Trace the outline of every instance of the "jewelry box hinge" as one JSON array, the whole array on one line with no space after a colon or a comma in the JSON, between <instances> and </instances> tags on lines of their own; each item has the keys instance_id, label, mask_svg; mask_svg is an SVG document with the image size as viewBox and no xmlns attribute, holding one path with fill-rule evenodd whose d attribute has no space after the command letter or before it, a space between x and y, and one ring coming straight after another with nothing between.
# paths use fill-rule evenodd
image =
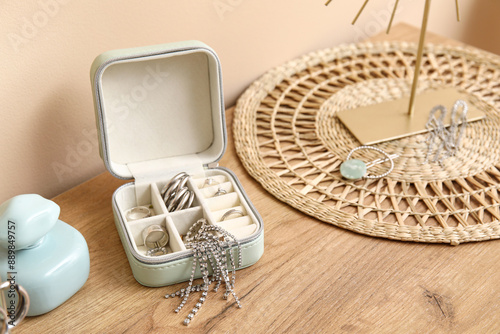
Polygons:
<instances>
[{"instance_id":1,"label":"jewelry box hinge","mask_svg":"<svg viewBox=\"0 0 500 334\"><path fill-rule=\"evenodd\" d=\"M206 166L207 169L210 169L215 168L219 166L218 162L211 162L213 163L208 163Z\"/></svg>"}]
</instances>

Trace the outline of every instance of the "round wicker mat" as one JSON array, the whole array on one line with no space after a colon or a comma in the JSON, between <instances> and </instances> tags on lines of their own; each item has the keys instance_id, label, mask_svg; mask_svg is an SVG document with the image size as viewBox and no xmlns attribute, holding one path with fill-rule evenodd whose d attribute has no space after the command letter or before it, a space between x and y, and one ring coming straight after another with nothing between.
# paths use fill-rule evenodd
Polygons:
<instances>
[{"instance_id":1,"label":"round wicker mat","mask_svg":"<svg viewBox=\"0 0 500 334\"><path fill-rule=\"evenodd\" d=\"M452 86L468 94L475 105L485 112L486 119L469 124L456 156L448 158L441 164L424 162L427 151L426 135L416 135L375 145L387 152L399 154L394 171L385 178L376 180L347 181L340 176L339 167L349 152L360 144L335 116L336 112L385 101L408 95L415 61L416 46L409 43L385 43L342 46L309 54L270 71L251 85L237 103L233 128L236 150L245 168L268 191L277 198L307 214L334 225L367 235L409 241L450 243L456 245L462 242L477 241L500 238L500 131L500 58L487 53L463 48L428 45L423 59L419 89L424 90ZM376 158L376 152L365 150L363 160L368 161Z\"/></svg>"}]
</instances>

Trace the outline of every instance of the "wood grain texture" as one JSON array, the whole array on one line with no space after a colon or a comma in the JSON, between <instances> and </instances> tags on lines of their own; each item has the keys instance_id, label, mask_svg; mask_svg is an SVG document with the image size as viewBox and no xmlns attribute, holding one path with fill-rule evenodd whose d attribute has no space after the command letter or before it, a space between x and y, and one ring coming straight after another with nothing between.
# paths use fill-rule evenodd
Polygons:
<instances>
[{"instance_id":1,"label":"wood grain texture","mask_svg":"<svg viewBox=\"0 0 500 334\"><path fill-rule=\"evenodd\" d=\"M265 222L265 253L255 265L237 272L236 291L243 305L242 309L236 308L233 300L224 301L219 293L209 293L207 300L188 328L181 323L195 302L192 298L180 314L172 312L180 300L163 299L165 294L176 290L186 284L157 288L143 287L134 279L114 225L111 207L111 195L123 182L105 173L53 199L61 206L61 219L78 229L86 238L90 252L91 267L89 280L79 292L60 307L45 315L26 319L14 333L164 333L185 330L190 332L237 333L300 333L500 333L500 269L500 241L463 244L456 246L397 242L360 235L318 221L276 200L248 175L237 158L232 141L231 125L233 108L226 113L228 125L228 150L219 164L234 171ZM390 36L379 36L372 39L417 40L418 30L401 24L394 27ZM453 41L429 34L428 42L458 44Z\"/></svg>"}]
</instances>

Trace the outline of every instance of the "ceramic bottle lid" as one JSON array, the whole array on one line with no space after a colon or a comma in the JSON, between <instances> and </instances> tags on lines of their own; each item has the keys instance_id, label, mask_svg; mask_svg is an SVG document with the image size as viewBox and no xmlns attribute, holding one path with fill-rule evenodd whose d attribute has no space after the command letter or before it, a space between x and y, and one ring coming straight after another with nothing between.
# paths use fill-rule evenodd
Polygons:
<instances>
[{"instance_id":1,"label":"ceramic bottle lid","mask_svg":"<svg viewBox=\"0 0 500 334\"><path fill-rule=\"evenodd\" d=\"M34 246L41 242L43 237L52 229L58 220L60 212L60 207L52 201L35 194L23 194L10 199L0 205L0 246L7 249L14 244L16 250L26 249Z\"/></svg>"}]
</instances>

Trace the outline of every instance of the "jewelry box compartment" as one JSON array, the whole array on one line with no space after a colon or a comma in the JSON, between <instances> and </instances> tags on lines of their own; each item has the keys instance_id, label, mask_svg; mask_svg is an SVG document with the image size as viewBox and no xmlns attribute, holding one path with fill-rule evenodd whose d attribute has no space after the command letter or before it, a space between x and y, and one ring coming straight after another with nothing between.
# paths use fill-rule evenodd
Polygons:
<instances>
[{"instance_id":1,"label":"jewelry box compartment","mask_svg":"<svg viewBox=\"0 0 500 334\"><path fill-rule=\"evenodd\" d=\"M189 270L192 266L193 252L185 243L187 233L192 225L201 219L205 219L208 224L219 226L235 237L242 250L242 265L238 269L250 266L260 258L263 252L263 225L262 220L245 193L235 175L229 170L222 168L206 169L204 174L190 175L186 183L186 187L193 192L193 200L191 206L176 211L168 209L162 197L161 191L170 184L170 179L149 184L149 191L141 193L145 198L138 198L134 183L130 183L118 188L113 197L113 207L118 230L129 259L141 263L142 268L137 276L136 266L131 263L134 275L141 284L149 286L159 286L171 284L189 279ZM161 233L158 225L169 238L165 245L156 245L164 248L164 252L148 254L151 249L145 245L145 233L150 227L154 227L153 233ZM168 278L160 282L155 275L164 265L168 269L172 261L176 261L176 270L183 273L183 278L173 282ZM144 267L151 269L151 275L147 275L152 281L144 281ZM135 215L133 210L139 208L149 208L149 214L145 211ZM233 253L237 251L236 243L232 243ZM202 277L198 271L196 277ZM143 205L137 203L148 203Z\"/></svg>"}]
</instances>

